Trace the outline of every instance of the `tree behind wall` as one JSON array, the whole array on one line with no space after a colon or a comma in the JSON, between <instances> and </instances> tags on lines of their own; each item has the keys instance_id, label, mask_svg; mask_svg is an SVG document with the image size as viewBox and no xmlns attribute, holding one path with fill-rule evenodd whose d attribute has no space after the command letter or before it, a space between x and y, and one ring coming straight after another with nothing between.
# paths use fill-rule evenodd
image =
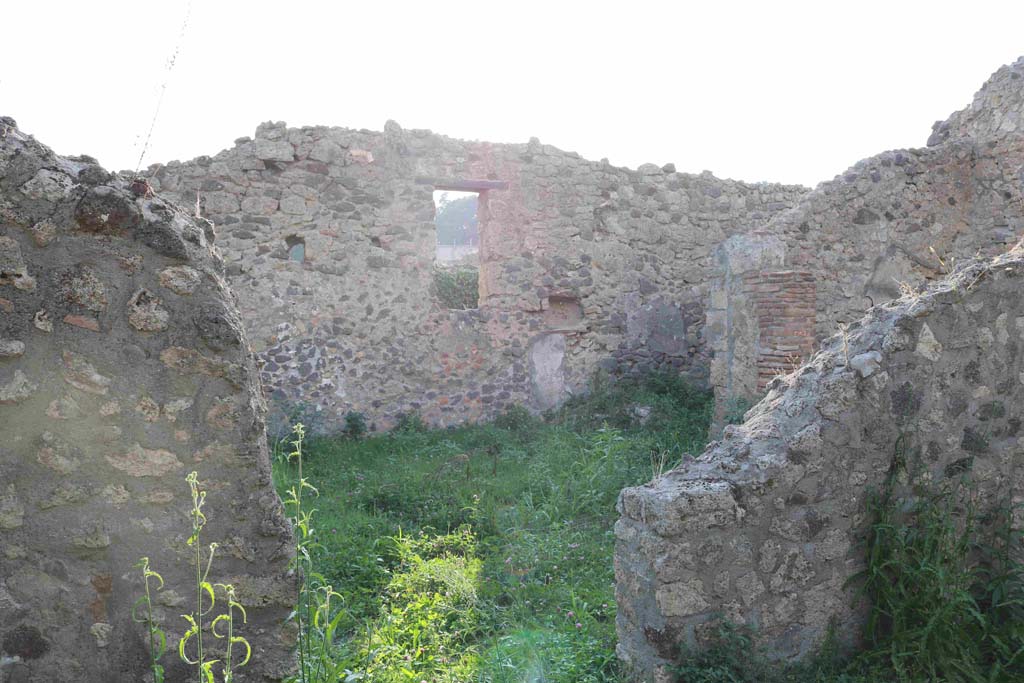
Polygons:
<instances>
[{"instance_id":1,"label":"tree behind wall","mask_svg":"<svg viewBox=\"0 0 1024 683\"><path fill-rule=\"evenodd\" d=\"M448 199L449 194L444 194L438 202L435 220L437 232L437 243L443 245L479 244L478 221L477 214L478 196L473 194L453 199Z\"/></svg>"}]
</instances>

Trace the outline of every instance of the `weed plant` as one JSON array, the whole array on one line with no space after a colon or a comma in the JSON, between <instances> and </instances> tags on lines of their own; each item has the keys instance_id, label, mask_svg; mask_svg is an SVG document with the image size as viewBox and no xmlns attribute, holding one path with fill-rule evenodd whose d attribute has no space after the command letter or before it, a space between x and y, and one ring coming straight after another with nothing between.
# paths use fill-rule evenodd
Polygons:
<instances>
[{"instance_id":1,"label":"weed plant","mask_svg":"<svg viewBox=\"0 0 1024 683\"><path fill-rule=\"evenodd\" d=\"M351 411L345 414L342 433L346 436L352 439L359 439L367 433L368 427L364 414L357 411Z\"/></svg>"},{"instance_id":2,"label":"weed plant","mask_svg":"<svg viewBox=\"0 0 1024 683\"><path fill-rule=\"evenodd\" d=\"M217 547L217 543L210 543L205 561L200 541L202 530L208 521L202 510L205 504L206 492L199 489L197 472L193 471L185 478L190 488L192 506L190 513L192 531L186 543L193 551L193 560L195 599L195 610L190 614L181 616L188 622L189 627L179 642L179 656L187 663L196 667L197 678L200 682L213 680L212 667L216 660L208 660L204 649L203 628L204 617L213 609L215 602L215 594L213 586L208 579ZM187 645L194 637L196 645L195 658L190 658L186 652ZM209 605L204 608L204 600L209 597Z\"/></svg>"},{"instance_id":3,"label":"weed plant","mask_svg":"<svg viewBox=\"0 0 1024 683\"><path fill-rule=\"evenodd\" d=\"M430 431L415 417L394 432L361 440L319 438L306 445L303 426L296 426L288 450L277 444L274 475L297 531L293 569L301 579L296 621L300 669L289 683L379 682L516 683L527 681L598 683L623 680L615 658L612 558L614 503L621 488L643 482L702 447L710 415L710 396L672 377L654 376L612 384L598 380L587 398L575 399L543 422L521 409L511 409L492 424ZM722 622L710 647L682 651L676 669L679 683L1012 683L1024 680L1024 567L1021 538L1011 508L979 511L974 490L964 483L929 492L896 490L895 479L869 502L872 520L865 538L865 569L850 582L869 609L860 652L841 652L832 638L820 651L796 664L779 663L757 652L750 631ZM235 634L235 615L246 618L232 587L208 581L216 546L200 551L204 495L193 472L190 547L194 550L196 604L178 651L195 669L198 683L214 683L214 664L221 662L224 683L250 658L249 644ZM154 680L160 683L166 638L153 616L152 596L164 583L144 557L138 565L146 588L131 615L147 627ZM227 640L221 661L210 658L203 636L205 617L213 611L217 589L225 594L229 609L209 623L213 637ZM245 654L236 666L233 646L244 646ZM307 506L315 496L320 511Z\"/></svg>"},{"instance_id":4,"label":"weed plant","mask_svg":"<svg viewBox=\"0 0 1024 683\"><path fill-rule=\"evenodd\" d=\"M592 432L606 426L624 430L648 439L659 449L677 454L699 454L706 444L706 431L711 419L713 404L713 396L710 391L695 387L679 375L671 373L657 373L615 380L600 372L595 376L588 393L571 399L551 416L554 421L580 433ZM644 418L645 409L651 409Z\"/></svg>"},{"instance_id":5,"label":"weed plant","mask_svg":"<svg viewBox=\"0 0 1024 683\"><path fill-rule=\"evenodd\" d=\"M343 669L335 655L333 646L336 630L344 613L339 609L341 596L326 581L325 577L315 570L313 554L324 548L316 541L314 522L316 510L303 507L304 492L315 497L320 493L304 476L303 459L304 425L298 424L293 427L292 449L285 460L295 464L297 475L294 484L285 494L284 503L291 513L290 518L295 536L295 552L289 568L301 578L297 606L288 618L296 622L298 671L289 683L334 683L344 680L353 680L351 672Z\"/></svg>"},{"instance_id":6,"label":"weed plant","mask_svg":"<svg viewBox=\"0 0 1024 683\"><path fill-rule=\"evenodd\" d=\"M179 658L194 669L197 683L216 683L214 665L220 664L221 683L233 683L236 668L244 667L249 661L252 654L251 646L244 637L235 634L235 612L241 615L243 624L246 619L245 609L237 600L233 584L210 583L209 577L217 547L216 543L210 543L204 555L201 544L201 533L208 521L204 511L206 492L200 489L197 471L193 471L185 478L191 493L191 508L189 512L191 531L186 543L192 551L192 560L194 572L195 610L181 617L189 624L178 643ZM144 557L135 565L140 571L145 593L133 604L131 614L132 620L146 625L148 642L149 667L155 683L163 683L166 671L160 661L167 648L167 636L154 617L152 594L164 589L164 578L151 568L149 558ZM217 589L223 591L227 604L227 611L209 620L209 631L216 639L225 641L223 659L211 659L204 640L207 618L215 610ZM234 647L244 647L246 653L240 662L234 658ZM194 641L194 654L189 653L190 644ZM221 624L222 632L216 629Z\"/></svg>"},{"instance_id":7,"label":"weed plant","mask_svg":"<svg viewBox=\"0 0 1024 683\"><path fill-rule=\"evenodd\" d=\"M871 607L864 635L867 648L860 658L876 668L890 668L894 681L934 680L995 683L1024 680L1024 566L1021 562L1021 537L1011 524L1011 511L1005 508L982 512L977 507L975 490L958 483L902 500L888 490L874 497L871 504L876 520L868 532L866 569L855 578Z\"/></svg>"},{"instance_id":8,"label":"weed plant","mask_svg":"<svg viewBox=\"0 0 1024 683\"><path fill-rule=\"evenodd\" d=\"M324 420L325 413L318 404L309 401L281 399L274 402L273 408L268 415L267 422L268 437L272 444L281 444L287 447L292 435L292 425L303 424L306 434L320 434L329 431Z\"/></svg>"},{"instance_id":9,"label":"weed plant","mask_svg":"<svg viewBox=\"0 0 1024 683\"><path fill-rule=\"evenodd\" d=\"M400 416L394 429L394 431L402 433L423 433L428 431L428 427L420 415L414 411Z\"/></svg>"},{"instance_id":10,"label":"weed plant","mask_svg":"<svg viewBox=\"0 0 1024 683\"><path fill-rule=\"evenodd\" d=\"M250 660L252 653L251 647L245 638L235 635L235 611L241 615L243 624L246 620L246 613L244 607L238 602L233 584L217 584L214 588L219 588L223 591L228 607L226 612L217 616L211 623L211 632L215 638L226 640L226 645L223 666L223 683L232 683L234 679L234 671L236 666L240 668L246 665ZM245 648L245 654L241 661L236 664L234 656L234 646L241 646ZM218 632L217 625L224 621L222 628L226 629L226 633Z\"/></svg>"},{"instance_id":11,"label":"weed plant","mask_svg":"<svg viewBox=\"0 0 1024 683\"><path fill-rule=\"evenodd\" d=\"M751 630L726 622L719 624L709 646L698 649L683 649L680 663L674 669L679 683L885 683L888 679L875 677L839 654L834 638L830 636L821 650L804 661L793 664L775 662L756 649Z\"/></svg>"},{"instance_id":12,"label":"weed plant","mask_svg":"<svg viewBox=\"0 0 1024 683\"><path fill-rule=\"evenodd\" d=\"M137 599L132 608L132 618L135 622L145 624L147 632L149 661L154 683L164 683L164 668L159 662L167 648L167 639L166 634L159 626L154 616L152 598L153 593L162 590L164 582L160 574L150 569L150 562L148 557L142 557L135 566L139 569L144 586L144 595Z\"/></svg>"},{"instance_id":13,"label":"weed plant","mask_svg":"<svg viewBox=\"0 0 1024 683\"><path fill-rule=\"evenodd\" d=\"M511 409L492 424L426 431L418 425L362 440L318 439L308 445L314 456L300 474L296 463L279 460L274 474L282 491L305 477L320 490L320 543L309 555L323 579L346 596L345 605L335 615L333 638L322 649L349 676L382 683L415 681L510 683L533 681L598 683L625 679L616 662L612 562L614 503L621 488L645 481L702 449L710 416L710 396L673 377L656 375L613 383L598 379L588 396L575 399L542 421L521 409ZM757 653L751 632L723 623L711 648L681 653L677 670L679 683L1007 683L1024 680L1024 585L1019 535L1011 529L1009 510L980 514L964 490L899 497L890 490L871 499L872 522L865 540L865 571L851 582L849 598L865 601L869 615L861 652L840 651L834 641L798 664L784 664Z\"/></svg>"}]
</instances>

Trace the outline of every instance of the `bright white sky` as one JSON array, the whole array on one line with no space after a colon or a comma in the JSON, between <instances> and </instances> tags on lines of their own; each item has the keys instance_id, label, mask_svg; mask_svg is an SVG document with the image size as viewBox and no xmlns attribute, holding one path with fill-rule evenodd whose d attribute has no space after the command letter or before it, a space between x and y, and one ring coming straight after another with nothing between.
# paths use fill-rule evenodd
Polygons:
<instances>
[{"instance_id":1,"label":"bright white sky","mask_svg":"<svg viewBox=\"0 0 1024 683\"><path fill-rule=\"evenodd\" d=\"M292 126L321 124L380 130L389 117L407 128L427 128L453 137L522 143L533 137L592 159L607 157L617 166L673 162L681 172L711 170L720 177L813 184L833 177L858 160L890 148L923 146L932 123L965 106L992 71L1024 54L1024 2L1007 0L806 2L683 2L530 0L328 1L195 0L177 63L168 80L167 64L177 42L188 0L10 0L0 9L0 114L13 116L22 128L64 154L90 153L111 169L134 168L163 83L169 84L145 164L216 153L266 120L285 120Z\"/></svg>"}]
</instances>

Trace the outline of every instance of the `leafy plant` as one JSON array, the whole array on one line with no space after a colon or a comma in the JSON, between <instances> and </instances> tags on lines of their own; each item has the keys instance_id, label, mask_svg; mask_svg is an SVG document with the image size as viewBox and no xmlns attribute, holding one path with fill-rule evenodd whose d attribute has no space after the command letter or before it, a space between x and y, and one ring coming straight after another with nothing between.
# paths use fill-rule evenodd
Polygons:
<instances>
[{"instance_id":1,"label":"leafy plant","mask_svg":"<svg viewBox=\"0 0 1024 683\"><path fill-rule=\"evenodd\" d=\"M214 589L208 578L217 546L216 542L208 546L208 554L204 561L200 540L202 530L208 521L202 510L205 503L206 492L199 489L197 472L193 471L185 478L190 488L192 505L190 515L192 530L186 544L193 549L196 605L192 613L182 616L190 625L180 640L178 649L180 658L188 664L196 667L197 679L200 683L212 683L213 679L212 666L219 660L207 660L203 639L204 630L203 626L204 616L212 611L215 603ZM196 642L196 650L195 659L191 659L186 652L187 645L194 638ZM204 608L204 600L209 597L209 606Z\"/></svg>"},{"instance_id":2,"label":"leafy plant","mask_svg":"<svg viewBox=\"0 0 1024 683\"><path fill-rule=\"evenodd\" d=\"M1021 532L1012 525L1012 508L1004 506L982 513L977 506L977 491L971 483L949 483L935 490L903 490L895 475L905 469L907 449L898 443L894 474L882 491L870 497L868 508L873 517L865 540L866 568L848 582L859 586L856 597L869 603L861 650L841 658L831 638L817 654L796 665L773 662L754 648L751 630L722 623L709 647L684 650L676 670L680 683L815 683L860 682L919 683L938 681L965 683L1009 683L1024 680L1024 573Z\"/></svg>"},{"instance_id":3,"label":"leafy plant","mask_svg":"<svg viewBox=\"0 0 1024 683\"><path fill-rule=\"evenodd\" d=\"M741 424L746 413L756 404L758 399L752 399L744 397L733 397L726 402L725 410L722 419L724 425Z\"/></svg>"},{"instance_id":4,"label":"leafy plant","mask_svg":"<svg viewBox=\"0 0 1024 683\"><path fill-rule=\"evenodd\" d=\"M366 675L373 680L390 680L391 674L400 672L402 677L411 680L465 680L458 675L474 665L477 656L473 645L479 622L477 585L482 564L475 556L476 541L467 526L451 534L440 536L423 535L417 538L400 535L390 539L390 552L397 561L397 566L385 589L381 614L369 627L368 636L352 655L363 662Z\"/></svg>"},{"instance_id":5,"label":"leafy plant","mask_svg":"<svg viewBox=\"0 0 1024 683\"><path fill-rule=\"evenodd\" d=\"M678 374L657 372L635 377L620 378L616 381L604 373L598 373L593 377L588 393L571 399L553 416L553 420L581 433L590 433L607 426L622 430L631 434L644 434L650 437L650 446L676 463L685 454L698 454L706 444L713 403L711 392L693 386ZM643 421L638 419L638 406L651 409Z\"/></svg>"},{"instance_id":6,"label":"leafy plant","mask_svg":"<svg viewBox=\"0 0 1024 683\"><path fill-rule=\"evenodd\" d=\"M234 670L233 649L235 645L245 646L246 655L236 666L243 667L249 662L252 652L251 646L245 638L234 635L234 613L237 609L242 616L243 624L246 620L246 613L244 608L237 600L234 586L230 584L216 584L216 587L221 588L228 603L228 608L226 613L218 615L211 624L211 633L217 638L227 640L223 669L223 683L232 683L234 679ZM217 626L221 621L226 622L226 634L218 633Z\"/></svg>"},{"instance_id":7,"label":"leafy plant","mask_svg":"<svg viewBox=\"0 0 1024 683\"><path fill-rule=\"evenodd\" d=\"M463 310L474 309L479 306L479 268L461 266L456 268L434 267L433 278L434 289L439 300L444 307L455 310Z\"/></svg>"},{"instance_id":8,"label":"leafy plant","mask_svg":"<svg viewBox=\"0 0 1024 683\"><path fill-rule=\"evenodd\" d=\"M396 424L394 430L400 433L424 433L428 431L428 427L419 413L415 412L401 414Z\"/></svg>"},{"instance_id":9,"label":"leafy plant","mask_svg":"<svg viewBox=\"0 0 1024 683\"><path fill-rule=\"evenodd\" d=\"M648 481L654 454L674 465L686 450L699 451L708 429L710 395L671 377L643 378L605 387L595 396L577 400L571 411L547 422L518 407L491 423L422 431L398 429L361 439L323 438L303 444L303 466L300 474L297 458L275 460L275 482L284 500L303 478L318 489L315 546L309 551L314 571L345 595L341 610L331 600L331 621L338 620L325 651L334 667L377 683L522 683L523 679L553 683L613 683L621 680L615 653L613 546L614 503L622 487ZM636 404L653 407L646 425L638 425L628 409ZM622 427L599 417L621 409ZM301 501L305 510L312 494L306 488Z\"/></svg>"},{"instance_id":10,"label":"leafy plant","mask_svg":"<svg viewBox=\"0 0 1024 683\"><path fill-rule=\"evenodd\" d=\"M343 433L350 438L354 439L358 439L365 435L368 430L366 419L363 413L356 411L349 411L344 418Z\"/></svg>"},{"instance_id":11,"label":"leafy plant","mask_svg":"<svg viewBox=\"0 0 1024 683\"><path fill-rule=\"evenodd\" d=\"M831 632L820 650L798 663L780 663L769 658L754 645L753 631L746 627L723 621L718 623L710 642L699 648L682 647L679 662L673 668L679 683L885 683L890 680L873 672L867 671L858 663L852 663L839 655Z\"/></svg>"},{"instance_id":12,"label":"leafy plant","mask_svg":"<svg viewBox=\"0 0 1024 683\"><path fill-rule=\"evenodd\" d=\"M493 424L498 428L510 431L516 431L525 429L536 423L538 419L531 414L526 407L515 404L509 407L495 418Z\"/></svg>"},{"instance_id":13,"label":"leafy plant","mask_svg":"<svg viewBox=\"0 0 1024 683\"><path fill-rule=\"evenodd\" d=\"M273 407L268 416L268 434L272 434L274 443L286 442L291 436L292 425L301 423L305 426L307 434L313 435L324 433L324 413L316 403L302 400L279 399L273 402Z\"/></svg>"}]
</instances>

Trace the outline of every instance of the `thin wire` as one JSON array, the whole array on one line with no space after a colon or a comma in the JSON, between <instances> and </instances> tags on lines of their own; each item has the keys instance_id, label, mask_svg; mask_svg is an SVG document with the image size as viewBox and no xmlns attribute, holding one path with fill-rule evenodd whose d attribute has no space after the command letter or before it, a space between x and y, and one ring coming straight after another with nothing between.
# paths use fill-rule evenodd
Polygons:
<instances>
[{"instance_id":1,"label":"thin wire","mask_svg":"<svg viewBox=\"0 0 1024 683\"><path fill-rule=\"evenodd\" d=\"M188 27L192 8L192 0L189 0L186 11L173 53L167 65L164 81L161 86L157 103L139 158L135 171L136 176L137 175L149 146L152 136L161 108L164 97L170 78L172 72L180 53L182 44Z\"/></svg>"}]
</instances>

